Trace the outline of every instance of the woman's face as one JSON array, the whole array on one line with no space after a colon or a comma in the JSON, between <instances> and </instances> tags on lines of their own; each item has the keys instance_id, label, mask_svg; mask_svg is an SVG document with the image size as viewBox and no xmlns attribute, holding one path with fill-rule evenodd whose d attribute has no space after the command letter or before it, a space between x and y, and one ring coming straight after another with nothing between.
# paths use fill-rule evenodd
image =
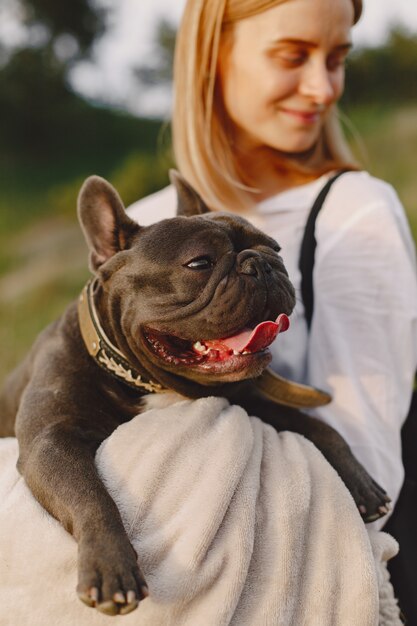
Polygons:
<instances>
[{"instance_id":1,"label":"woman's face","mask_svg":"<svg viewBox=\"0 0 417 626\"><path fill-rule=\"evenodd\" d=\"M344 84L344 62L351 45L350 32L354 17L352 0L288 0L271 9L237 22L234 26L230 37L225 34L221 47L218 67L225 108L234 125L239 146L245 150L265 146L289 153L303 152L312 147L318 138L325 116L329 109L341 96Z\"/></svg>"}]
</instances>

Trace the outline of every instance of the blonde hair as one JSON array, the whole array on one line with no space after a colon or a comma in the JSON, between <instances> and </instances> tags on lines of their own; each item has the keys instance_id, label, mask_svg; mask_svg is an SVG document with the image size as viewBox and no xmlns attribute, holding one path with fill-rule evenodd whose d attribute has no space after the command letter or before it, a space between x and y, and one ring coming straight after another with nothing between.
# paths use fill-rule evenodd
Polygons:
<instances>
[{"instance_id":1,"label":"blonde hair","mask_svg":"<svg viewBox=\"0 0 417 626\"><path fill-rule=\"evenodd\" d=\"M216 74L222 31L238 21L262 12L288 0L188 0L177 38L174 65L174 81L173 144L176 163L181 172L200 194L211 208L244 207L253 203L249 188L243 184L236 155L231 144L227 123L228 117L224 109ZM282 157L282 170L309 173L311 177L339 167L352 166L353 159L339 123L336 106L326 116L317 150L302 164L287 158ZM362 0L352 0L354 8L354 24L358 21L362 11Z\"/></svg>"}]
</instances>

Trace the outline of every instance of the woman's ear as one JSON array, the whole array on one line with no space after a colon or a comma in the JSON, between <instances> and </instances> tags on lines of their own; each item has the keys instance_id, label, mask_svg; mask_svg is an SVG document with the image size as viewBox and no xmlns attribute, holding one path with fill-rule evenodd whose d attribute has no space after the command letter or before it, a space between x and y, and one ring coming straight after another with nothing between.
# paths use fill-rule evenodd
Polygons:
<instances>
[{"instance_id":1,"label":"woman's ear","mask_svg":"<svg viewBox=\"0 0 417 626\"><path fill-rule=\"evenodd\" d=\"M140 226L128 217L121 199L114 187L104 179L98 176L90 176L82 185L78 198L78 217L90 251L90 269L95 272L101 265L116 253L129 247L132 237L140 230Z\"/></svg>"},{"instance_id":2,"label":"woman's ear","mask_svg":"<svg viewBox=\"0 0 417 626\"><path fill-rule=\"evenodd\" d=\"M177 215L182 216L189 217L210 212L210 210L204 202L201 197L183 177L176 169L170 169L169 172L170 181L175 186L177 193Z\"/></svg>"}]
</instances>

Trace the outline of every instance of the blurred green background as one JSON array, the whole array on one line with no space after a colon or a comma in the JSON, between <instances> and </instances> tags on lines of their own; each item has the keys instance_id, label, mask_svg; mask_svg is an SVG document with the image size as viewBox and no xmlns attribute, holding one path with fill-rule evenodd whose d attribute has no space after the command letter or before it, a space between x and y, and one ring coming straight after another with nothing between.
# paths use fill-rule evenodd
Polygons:
<instances>
[{"instance_id":1,"label":"blurred green background","mask_svg":"<svg viewBox=\"0 0 417 626\"><path fill-rule=\"evenodd\" d=\"M106 30L106 15L85 0L57 3L40 0L21 0L23 21L28 29L43 27L42 41L10 50L0 41L0 343L1 347L0 380L21 358L41 328L60 314L70 300L75 297L88 276L86 248L75 217L76 196L83 179L93 173L107 177L117 188L127 205L167 184L167 171L171 164L169 128L162 120L141 118L83 99L69 86L68 73L75 62L88 57L94 42ZM417 35L396 27L385 42L374 48L361 48L352 53L347 66L347 88L341 106L345 128L355 154L366 169L393 184L406 208L414 238L417 232ZM152 84L169 83L175 30L167 21L161 21L155 32L156 63L138 67L135 78L145 89ZM69 38L73 45L62 55L63 44Z\"/></svg>"}]
</instances>

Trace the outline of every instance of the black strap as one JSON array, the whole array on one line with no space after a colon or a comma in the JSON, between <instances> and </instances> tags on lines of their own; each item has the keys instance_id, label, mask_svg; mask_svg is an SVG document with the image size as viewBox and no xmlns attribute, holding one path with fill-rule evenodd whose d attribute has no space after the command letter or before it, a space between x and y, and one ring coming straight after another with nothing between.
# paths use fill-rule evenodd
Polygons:
<instances>
[{"instance_id":1,"label":"black strap","mask_svg":"<svg viewBox=\"0 0 417 626\"><path fill-rule=\"evenodd\" d=\"M318 195L312 207L308 217L301 246L299 262L299 268L301 272L301 291L305 312L306 323L310 329L313 313L314 303L313 280L313 272L316 246L315 229L316 219L333 184L342 174L350 170L341 170L329 179Z\"/></svg>"}]
</instances>

